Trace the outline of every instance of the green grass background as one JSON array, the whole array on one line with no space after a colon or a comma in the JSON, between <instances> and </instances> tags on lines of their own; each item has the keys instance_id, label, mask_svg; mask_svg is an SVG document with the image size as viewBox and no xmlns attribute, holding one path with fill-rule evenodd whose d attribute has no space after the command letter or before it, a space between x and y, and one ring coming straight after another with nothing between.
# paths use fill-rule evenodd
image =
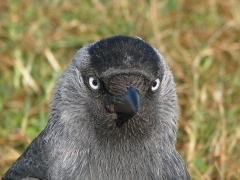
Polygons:
<instances>
[{"instance_id":1,"label":"green grass background","mask_svg":"<svg viewBox=\"0 0 240 180\"><path fill-rule=\"evenodd\" d=\"M121 34L125 35L138 36L154 46L164 55L172 70L175 78L181 112L179 126L178 141L176 147L185 160L193 180L228 179L240 179L240 86L240 0L205 0L201 1L187 0L111 0L101 0L83 1L70 0L66 1L60 0L10 0L6 1L2 0L0 4L0 177L21 154L28 145L46 125L48 118L48 109L54 87L59 77L77 50L83 46L105 37Z\"/></svg>"}]
</instances>

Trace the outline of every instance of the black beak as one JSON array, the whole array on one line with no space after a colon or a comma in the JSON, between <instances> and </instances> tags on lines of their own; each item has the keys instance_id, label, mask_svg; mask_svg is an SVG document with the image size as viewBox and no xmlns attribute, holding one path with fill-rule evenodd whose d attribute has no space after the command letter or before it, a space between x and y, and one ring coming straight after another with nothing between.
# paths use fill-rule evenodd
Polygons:
<instances>
[{"instance_id":1,"label":"black beak","mask_svg":"<svg viewBox=\"0 0 240 180\"><path fill-rule=\"evenodd\" d=\"M127 91L125 95L120 97L116 96L111 96L110 95L109 100L114 106L114 111L120 113L122 113L133 116L139 112L140 112L140 98L139 94L137 90L131 86L130 86Z\"/></svg>"}]
</instances>

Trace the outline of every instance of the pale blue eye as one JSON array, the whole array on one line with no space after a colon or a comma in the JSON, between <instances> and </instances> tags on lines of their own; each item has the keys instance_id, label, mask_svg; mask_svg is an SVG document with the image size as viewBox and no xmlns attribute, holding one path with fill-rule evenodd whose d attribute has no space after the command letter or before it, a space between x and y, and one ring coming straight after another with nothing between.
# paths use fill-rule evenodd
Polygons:
<instances>
[{"instance_id":1,"label":"pale blue eye","mask_svg":"<svg viewBox=\"0 0 240 180\"><path fill-rule=\"evenodd\" d=\"M100 83L98 79L94 77L90 77L88 83L91 89L94 90L98 90L100 87Z\"/></svg>"},{"instance_id":2,"label":"pale blue eye","mask_svg":"<svg viewBox=\"0 0 240 180\"><path fill-rule=\"evenodd\" d=\"M157 79L153 81L151 88L151 89L154 93L159 87L160 85L160 81L161 80Z\"/></svg>"}]
</instances>

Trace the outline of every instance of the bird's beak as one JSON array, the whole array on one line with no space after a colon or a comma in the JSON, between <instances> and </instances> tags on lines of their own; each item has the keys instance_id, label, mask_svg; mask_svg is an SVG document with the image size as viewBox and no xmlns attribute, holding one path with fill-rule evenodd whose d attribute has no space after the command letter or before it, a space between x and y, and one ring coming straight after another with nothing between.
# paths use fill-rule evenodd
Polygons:
<instances>
[{"instance_id":1,"label":"bird's beak","mask_svg":"<svg viewBox=\"0 0 240 180\"><path fill-rule=\"evenodd\" d=\"M120 97L118 96L110 96L109 98L110 102L114 105L114 110L115 112L127 114L132 116L140 112L141 107L140 102L140 97L138 92L134 87L130 86L127 90L126 94L125 95Z\"/></svg>"}]
</instances>

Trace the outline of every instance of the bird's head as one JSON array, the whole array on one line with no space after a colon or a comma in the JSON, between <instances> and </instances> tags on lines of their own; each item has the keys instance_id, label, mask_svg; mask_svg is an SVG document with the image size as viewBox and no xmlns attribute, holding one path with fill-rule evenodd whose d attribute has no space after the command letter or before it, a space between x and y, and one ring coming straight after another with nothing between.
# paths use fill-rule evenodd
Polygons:
<instances>
[{"instance_id":1,"label":"bird's head","mask_svg":"<svg viewBox=\"0 0 240 180\"><path fill-rule=\"evenodd\" d=\"M89 127L93 127L97 137L101 139L120 139L123 141L131 139L135 141L157 135L158 134L163 141L172 141L171 144L175 144L176 128L176 122L178 118L178 111L177 98L172 75L162 55L150 45L138 38L123 36L116 36L104 39L84 47L78 51L57 84L52 102L51 113L50 123L55 124L52 119L58 119L58 123L73 127L76 131L84 126Z\"/></svg>"}]
</instances>

